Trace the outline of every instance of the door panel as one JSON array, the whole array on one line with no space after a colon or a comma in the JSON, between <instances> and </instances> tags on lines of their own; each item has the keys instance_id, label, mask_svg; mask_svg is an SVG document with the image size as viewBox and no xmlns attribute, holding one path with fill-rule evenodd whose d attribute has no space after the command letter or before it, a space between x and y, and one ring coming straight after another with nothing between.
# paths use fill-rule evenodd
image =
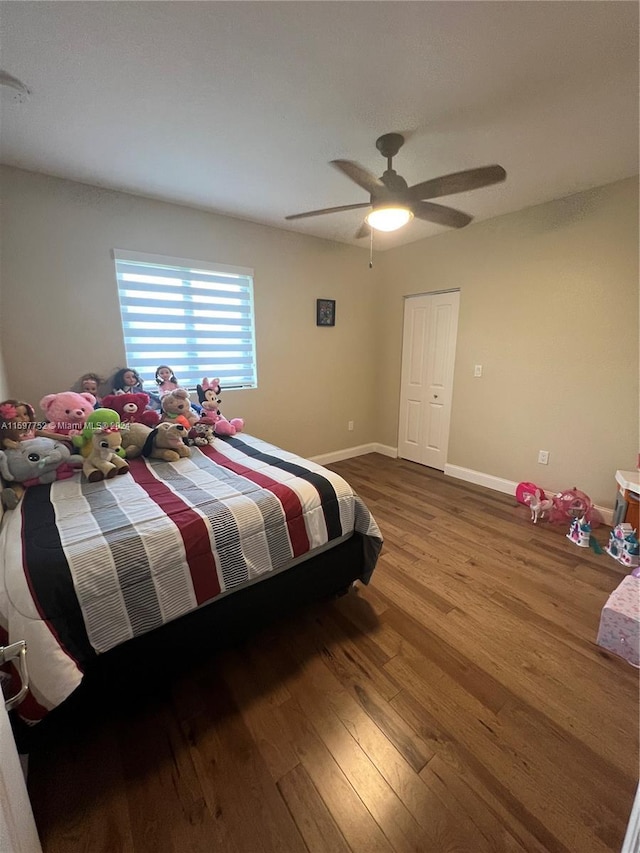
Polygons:
<instances>
[{"instance_id":1,"label":"door panel","mask_svg":"<svg viewBox=\"0 0 640 853\"><path fill-rule=\"evenodd\" d=\"M424 351L425 343L425 327L428 320L428 313L424 308L416 307L411 316L410 349L411 368L410 369L409 384L415 388L422 388L423 374L425 366L425 355Z\"/></svg>"},{"instance_id":2,"label":"door panel","mask_svg":"<svg viewBox=\"0 0 640 853\"><path fill-rule=\"evenodd\" d=\"M420 401L413 401L409 400L407 406L407 422L406 441L417 447L419 446L419 431L421 406Z\"/></svg>"}]
</instances>

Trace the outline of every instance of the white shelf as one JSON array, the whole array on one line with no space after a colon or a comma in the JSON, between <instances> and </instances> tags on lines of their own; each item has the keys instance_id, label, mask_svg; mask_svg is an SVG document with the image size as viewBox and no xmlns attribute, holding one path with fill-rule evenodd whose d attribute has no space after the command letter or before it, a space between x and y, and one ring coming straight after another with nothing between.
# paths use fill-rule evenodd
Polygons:
<instances>
[{"instance_id":1,"label":"white shelf","mask_svg":"<svg viewBox=\"0 0 640 853\"><path fill-rule=\"evenodd\" d=\"M619 471L616 472L616 481L622 488L640 495L640 472L636 471Z\"/></svg>"}]
</instances>

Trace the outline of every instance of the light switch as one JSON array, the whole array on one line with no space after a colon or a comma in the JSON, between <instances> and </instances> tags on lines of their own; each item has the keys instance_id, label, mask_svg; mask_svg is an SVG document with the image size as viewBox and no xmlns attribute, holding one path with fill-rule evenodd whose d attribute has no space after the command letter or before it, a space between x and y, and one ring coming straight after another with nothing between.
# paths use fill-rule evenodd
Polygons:
<instances>
[{"instance_id":1,"label":"light switch","mask_svg":"<svg viewBox=\"0 0 640 853\"><path fill-rule=\"evenodd\" d=\"M483 376L482 375L482 365L475 365L474 372L474 377L478 378Z\"/></svg>"}]
</instances>

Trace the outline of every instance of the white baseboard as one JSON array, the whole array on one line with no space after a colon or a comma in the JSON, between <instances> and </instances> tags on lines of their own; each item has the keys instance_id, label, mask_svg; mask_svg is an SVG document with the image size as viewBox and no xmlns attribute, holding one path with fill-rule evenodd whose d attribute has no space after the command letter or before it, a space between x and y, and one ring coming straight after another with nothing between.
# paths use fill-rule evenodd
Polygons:
<instances>
[{"instance_id":1,"label":"white baseboard","mask_svg":"<svg viewBox=\"0 0 640 853\"><path fill-rule=\"evenodd\" d=\"M397 458L397 449L389 446L383 445L379 443L371 443L316 456L310 457L311 461L321 465L326 465L363 455L371 453L377 453L394 458Z\"/></svg>"},{"instance_id":2,"label":"white baseboard","mask_svg":"<svg viewBox=\"0 0 640 853\"><path fill-rule=\"evenodd\" d=\"M446 464L444 471L445 475L483 486L496 491L515 496L516 488L518 483L473 470L454 465ZM613 520L613 508L594 505L605 524L611 525ZM550 489L544 489L553 495L554 491Z\"/></svg>"},{"instance_id":3,"label":"white baseboard","mask_svg":"<svg viewBox=\"0 0 640 853\"><path fill-rule=\"evenodd\" d=\"M517 482L509 480L459 466L446 464L444 471L445 475L488 488L495 491L515 496ZM393 458L398 458L397 448L374 442L312 457L310 459L320 465L330 464L370 453L378 453ZM613 508L594 505L605 524L611 525L613 520ZM548 493L553 494L554 490L546 489Z\"/></svg>"},{"instance_id":4,"label":"white baseboard","mask_svg":"<svg viewBox=\"0 0 640 853\"><path fill-rule=\"evenodd\" d=\"M444 475L459 479L497 491L511 495L515 495L517 484L511 481L473 470L449 464L445 464Z\"/></svg>"}]
</instances>

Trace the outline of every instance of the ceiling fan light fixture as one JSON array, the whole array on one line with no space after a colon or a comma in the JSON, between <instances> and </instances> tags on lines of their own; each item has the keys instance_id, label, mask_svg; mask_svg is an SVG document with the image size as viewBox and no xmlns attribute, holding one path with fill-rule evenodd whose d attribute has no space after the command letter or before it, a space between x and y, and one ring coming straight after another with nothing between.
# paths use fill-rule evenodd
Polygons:
<instances>
[{"instance_id":1,"label":"ceiling fan light fixture","mask_svg":"<svg viewBox=\"0 0 640 853\"><path fill-rule=\"evenodd\" d=\"M413 217L413 213L409 208L395 205L393 206L378 207L371 211L365 218L368 225L377 230L387 232L391 232L400 228L409 222Z\"/></svg>"}]
</instances>

